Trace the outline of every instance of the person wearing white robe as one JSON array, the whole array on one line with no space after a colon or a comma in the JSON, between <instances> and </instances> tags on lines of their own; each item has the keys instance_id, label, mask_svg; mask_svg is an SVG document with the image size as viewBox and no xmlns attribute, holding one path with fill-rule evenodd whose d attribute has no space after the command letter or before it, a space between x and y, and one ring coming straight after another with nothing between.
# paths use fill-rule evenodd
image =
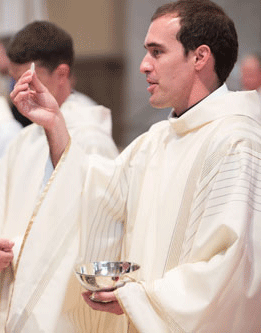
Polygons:
<instances>
[{"instance_id":1,"label":"person wearing white robe","mask_svg":"<svg viewBox=\"0 0 261 333\"><path fill-rule=\"evenodd\" d=\"M28 224L33 216L39 198L45 195L45 187L53 170L53 166L49 160L49 149L44 129L35 123L23 129L16 139L12 143L0 163L0 259L11 260L14 254L13 265L0 273L0 333L5 331L5 323L9 308L8 297L4 290L6 282L12 289L12 277L15 271L15 263L23 246L23 240L26 234ZM53 94L60 107L68 129L70 133L84 153L91 154L100 154L107 158L115 158L118 154L117 148L112 138L112 124L110 110L103 106L97 104L87 96L72 90L70 73L71 69L64 58L66 53L58 53L58 57L62 57L63 62L59 59L59 64L51 73L47 65L42 65L41 59L26 59L25 63L14 62L11 58L10 73L18 80L24 71L32 65L30 61L35 60L35 71ZM62 304L68 282L72 274L72 268L78 252L76 247L78 234L77 228L71 229L66 229L66 225L61 226L57 219L56 223L34 238L32 246L28 249L28 253L36 255L38 250L48 246L49 251L52 247L49 243L52 238L53 227L57 232L58 240L54 243L58 246L63 239L62 234L58 227L69 233L71 239L65 242L67 252L63 259L67 271L63 271L63 277L65 284L61 284L52 291L54 300L60 297ZM57 33L55 47L59 49L59 42L63 45L66 38L66 47L70 49L70 37L65 32L59 33L59 28L48 22L35 22L28 27L38 33L49 28ZM52 305L42 307L52 314L40 320L49 325L45 332L52 332L51 325L60 318L60 307L55 308L56 302ZM43 257L38 258L40 267L38 272L44 267L45 262ZM45 228L49 224L44 221L39 224L37 228ZM26 38L34 40L25 27ZM30 271L26 263L22 271ZM38 332L35 328L24 331L28 332ZM65 305L70 307L73 302L69 300ZM48 44L45 33L44 42ZM56 62L55 54L51 59ZM8 266L6 261L2 267ZM18 36L19 42L21 37L20 32ZM34 288L29 285L26 289ZM5 243L9 240L11 245ZM12 251L13 241L15 244ZM73 193L69 194L73 197Z\"/></svg>"},{"instance_id":2,"label":"person wearing white robe","mask_svg":"<svg viewBox=\"0 0 261 333\"><path fill-rule=\"evenodd\" d=\"M14 241L14 263L16 262L27 227L39 199L52 171L52 166L48 159L49 151L47 142L44 133L44 129L35 124L26 127L12 144L0 163L0 183L1 195L0 204L1 208L0 219L0 230L1 237ZM117 149L111 137L111 123L110 110L102 106L85 106L78 102L78 95L71 94L61 108L64 117L71 136L75 139L80 148L86 153L102 155L107 158L114 158L117 154ZM46 246L50 247L50 239L54 228L60 241L63 240L61 228L66 232L70 231L70 236L72 240L65 242L67 252L63 259L66 270L62 270L64 282L68 281L72 273L73 267L77 254L77 228L66 230L66 224L62 225L57 221L47 228L48 223L41 221L38 226L40 234L32 239L32 243L27 250L30 257L33 252L42 268L45 264L43 257L37 257L37 252ZM67 285L59 284L60 289L56 288L52 291L54 305L58 302L59 296L63 302ZM52 314L47 316L46 321L41 317L42 323L52 325L52 315L56 315L54 320L59 321L59 313L55 312L55 306L52 307ZM66 307L74 303L74 299L67 302ZM38 332L34 328L23 332ZM79 197L71 192L70 196L75 199ZM0 333L3 326L4 321L0 321ZM30 271L25 264L23 271ZM53 332L48 328L44 332ZM44 307L49 312L51 307ZM2 314L6 314L6 306ZM1 277L8 273L8 269ZM4 294L1 293L1 302ZM53 223L52 218L47 219ZM78 298L81 295L79 290ZM26 287L29 291L31 287ZM76 220L72 217L72 221Z\"/></svg>"},{"instance_id":3,"label":"person wearing white robe","mask_svg":"<svg viewBox=\"0 0 261 333\"><path fill-rule=\"evenodd\" d=\"M0 100L0 158L2 157L8 147L9 144L15 137L20 131L22 127L18 121L14 117L11 109L8 102L8 97L10 93L10 79L8 75L9 60L6 54L6 49L3 43L0 42L0 95L1 93Z\"/></svg>"},{"instance_id":4,"label":"person wearing white robe","mask_svg":"<svg viewBox=\"0 0 261 333\"><path fill-rule=\"evenodd\" d=\"M7 149L10 143L18 134L22 128L22 127L18 121L16 121L12 114L11 110L5 97L4 96L0 96L0 158L3 156Z\"/></svg>"},{"instance_id":5,"label":"person wearing white robe","mask_svg":"<svg viewBox=\"0 0 261 333\"><path fill-rule=\"evenodd\" d=\"M249 54L244 57L241 62L240 67L240 77L241 85L243 90L257 90L261 99L261 57L259 54L255 54L253 53L254 54Z\"/></svg>"},{"instance_id":6,"label":"person wearing white robe","mask_svg":"<svg viewBox=\"0 0 261 333\"><path fill-rule=\"evenodd\" d=\"M29 71L23 75L12 93L12 99L22 113L44 127L50 144L52 161L56 169L49 191L41 203L34 219L34 224L50 218L65 217L61 221L73 224L71 217L81 215L81 235L79 252L80 258L88 261L108 259L119 256L115 248L121 247L121 260L133 261L141 265L138 279L112 292L95 292L95 302L91 297L91 292L85 292L83 296L87 304L101 315L93 316L92 328L88 323L79 322L79 332L161 332L259 332L261 327L259 312L261 297L260 241L261 231L261 111L257 92L229 92L223 83L232 69L237 57L237 38L233 23L217 5L208 0L180 1L159 8L154 15L145 40L146 54L141 65L141 70L148 78L151 105L159 108L170 106L174 108L170 119L154 125L147 133L140 136L113 161L105 160L101 157L84 155L69 135L58 107L36 76ZM31 302L32 296L23 292L27 275L32 281L36 280L36 269L26 273L19 269L31 260L29 255L21 255L17 279L22 283L15 289L7 327L18 328L21 323L26 327L34 324L32 314L38 305ZM80 197L72 202L66 193L67 188ZM123 225L123 239L114 231L119 224ZM70 216L66 219L64 209L70 201ZM71 322L81 317L75 313L70 317ZM30 246L30 232L24 248ZM56 282L50 279L47 288Z\"/></svg>"}]
</instances>

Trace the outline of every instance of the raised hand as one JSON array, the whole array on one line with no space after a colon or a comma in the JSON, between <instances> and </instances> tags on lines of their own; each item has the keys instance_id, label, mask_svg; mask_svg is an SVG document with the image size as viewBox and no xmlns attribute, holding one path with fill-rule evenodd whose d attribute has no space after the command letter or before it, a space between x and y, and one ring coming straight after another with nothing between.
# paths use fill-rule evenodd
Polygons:
<instances>
[{"instance_id":1,"label":"raised hand","mask_svg":"<svg viewBox=\"0 0 261 333\"><path fill-rule=\"evenodd\" d=\"M10 96L20 113L22 114L33 122L43 127L45 131L49 145L52 162L55 168L70 139L69 133L68 133L63 116L59 109L58 103L45 86L40 81L37 77L36 73L28 69L21 77L16 84L13 91L11 92Z\"/></svg>"},{"instance_id":2,"label":"raised hand","mask_svg":"<svg viewBox=\"0 0 261 333\"><path fill-rule=\"evenodd\" d=\"M22 114L33 122L45 128L43 129L49 130L53 127L57 117L61 117L59 108L58 104L55 99L44 85L40 81L37 77L35 72L28 70L21 77L16 84L13 90L10 95L11 99L16 106L20 113Z\"/></svg>"}]
</instances>

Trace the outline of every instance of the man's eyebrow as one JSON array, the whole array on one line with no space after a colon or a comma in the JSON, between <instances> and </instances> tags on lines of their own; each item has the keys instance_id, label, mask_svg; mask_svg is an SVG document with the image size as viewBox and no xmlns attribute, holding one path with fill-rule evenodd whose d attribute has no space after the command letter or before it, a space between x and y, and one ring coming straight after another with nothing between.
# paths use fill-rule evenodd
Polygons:
<instances>
[{"instance_id":1,"label":"man's eyebrow","mask_svg":"<svg viewBox=\"0 0 261 333\"><path fill-rule=\"evenodd\" d=\"M158 47L162 48L162 45L154 42L150 42L152 43L144 44L144 48L146 49L152 47Z\"/></svg>"}]
</instances>

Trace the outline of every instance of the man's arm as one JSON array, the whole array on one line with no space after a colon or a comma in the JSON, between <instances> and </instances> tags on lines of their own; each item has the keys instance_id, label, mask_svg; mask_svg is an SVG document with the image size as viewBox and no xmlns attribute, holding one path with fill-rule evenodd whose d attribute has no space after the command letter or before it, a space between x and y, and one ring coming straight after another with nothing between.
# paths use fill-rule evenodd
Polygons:
<instances>
[{"instance_id":1,"label":"man's arm","mask_svg":"<svg viewBox=\"0 0 261 333\"><path fill-rule=\"evenodd\" d=\"M43 127L45 131L49 145L52 162L55 168L70 139L63 116L55 99L44 85L40 81L37 77L35 72L33 73L29 70L23 74L15 86L13 91L11 92L10 96L20 113L35 123Z\"/></svg>"}]
</instances>

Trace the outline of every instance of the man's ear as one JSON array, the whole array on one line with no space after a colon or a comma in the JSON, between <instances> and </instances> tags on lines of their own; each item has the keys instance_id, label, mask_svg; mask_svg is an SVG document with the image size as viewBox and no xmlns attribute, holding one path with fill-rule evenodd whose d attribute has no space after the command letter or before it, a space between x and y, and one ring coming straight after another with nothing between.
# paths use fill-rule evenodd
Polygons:
<instances>
[{"instance_id":1,"label":"man's ear","mask_svg":"<svg viewBox=\"0 0 261 333\"><path fill-rule=\"evenodd\" d=\"M55 69L56 73L57 77L58 75L59 80L67 80L70 76L70 69L69 65L65 64L61 64Z\"/></svg>"},{"instance_id":2,"label":"man's ear","mask_svg":"<svg viewBox=\"0 0 261 333\"><path fill-rule=\"evenodd\" d=\"M213 60L213 57L209 46L205 45L201 45L194 51L195 61L195 69L199 71L200 70L204 68L207 64L209 64L210 59Z\"/></svg>"}]
</instances>

